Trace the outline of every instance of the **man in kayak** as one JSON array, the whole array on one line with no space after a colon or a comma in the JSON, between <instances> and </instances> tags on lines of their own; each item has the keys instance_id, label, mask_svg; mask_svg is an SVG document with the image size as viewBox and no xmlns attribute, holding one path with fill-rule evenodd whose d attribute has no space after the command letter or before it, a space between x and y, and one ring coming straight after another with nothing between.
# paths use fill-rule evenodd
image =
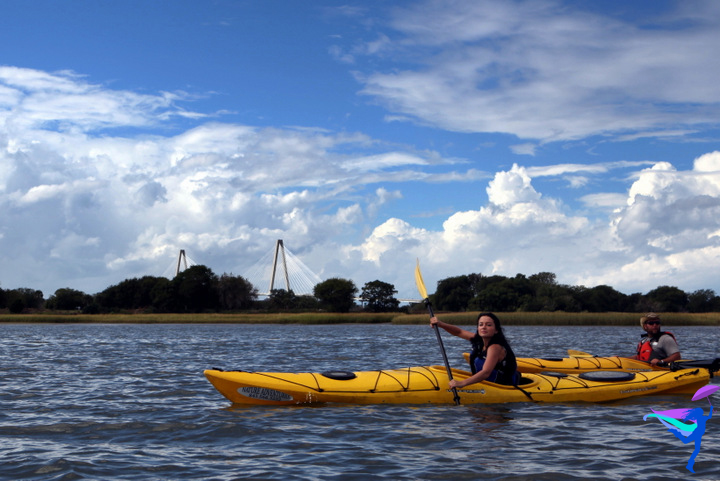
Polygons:
<instances>
[{"instance_id":1,"label":"man in kayak","mask_svg":"<svg viewBox=\"0 0 720 481\"><path fill-rule=\"evenodd\" d=\"M449 388L459 388L486 380L494 383L510 385L516 385L519 379L515 355L504 335L500 321L494 313L481 313L477 319L477 331L474 333L441 321L434 317L430 319L431 326L439 326L452 335L468 340L472 343L472 351L470 357L470 364L473 375L464 380L450 380Z\"/></svg>"},{"instance_id":2,"label":"man in kayak","mask_svg":"<svg viewBox=\"0 0 720 481\"><path fill-rule=\"evenodd\" d=\"M640 318L640 324L647 333L642 335L637 347L637 355L630 358L648 362L653 365L657 365L659 362L666 364L681 359L679 347L673 334L665 331L661 331L661 321L659 316L654 313L650 313Z\"/></svg>"}]
</instances>

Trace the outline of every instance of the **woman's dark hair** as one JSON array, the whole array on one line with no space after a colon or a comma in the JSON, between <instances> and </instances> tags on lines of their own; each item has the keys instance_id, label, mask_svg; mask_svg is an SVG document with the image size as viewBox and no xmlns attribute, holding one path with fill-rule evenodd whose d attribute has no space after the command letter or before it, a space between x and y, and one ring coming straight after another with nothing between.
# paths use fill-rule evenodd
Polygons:
<instances>
[{"instance_id":1,"label":"woman's dark hair","mask_svg":"<svg viewBox=\"0 0 720 481\"><path fill-rule=\"evenodd\" d=\"M494 321L496 332L491 339L490 344L496 344L494 343L509 345L509 344L504 334L501 323L498 317L494 313L488 312L484 312L479 314L476 321L476 326L479 321L481 317L490 317Z\"/></svg>"}]
</instances>

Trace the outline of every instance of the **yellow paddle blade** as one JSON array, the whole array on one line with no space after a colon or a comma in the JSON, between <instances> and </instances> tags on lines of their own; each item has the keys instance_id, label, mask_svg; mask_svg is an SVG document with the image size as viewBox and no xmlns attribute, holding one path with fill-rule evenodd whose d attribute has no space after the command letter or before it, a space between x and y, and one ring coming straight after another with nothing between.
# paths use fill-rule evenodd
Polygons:
<instances>
[{"instance_id":1,"label":"yellow paddle blade","mask_svg":"<svg viewBox=\"0 0 720 481\"><path fill-rule=\"evenodd\" d=\"M571 350L570 348L567 352L570 357L595 357L594 355L586 352L575 350Z\"/></svg>"},{"instance_id":2,"label":"yellow paddle blade","mask_svg":"<svg viewBox=\"0 0 720 481\"><path fill-rule=\"evenodd\" d=\"M417 288L420 295L423 299L427 299L428 297L424 282L421 273L419 263L418 259L415 271L415 279Z\"/></svg>"}]
</instances>

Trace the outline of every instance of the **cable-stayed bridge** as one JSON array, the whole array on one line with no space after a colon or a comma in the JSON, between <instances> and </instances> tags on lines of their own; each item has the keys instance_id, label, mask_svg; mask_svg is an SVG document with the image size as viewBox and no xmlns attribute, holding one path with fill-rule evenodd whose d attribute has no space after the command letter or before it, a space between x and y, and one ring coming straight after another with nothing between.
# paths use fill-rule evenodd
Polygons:
<instances>
[{"instance_id":1,"label":"cable-stayed bridge","mask_svg":"<svg viewBox=\"0 0 720 481\"><path fill-rule=\"evenodd\" d=\"M285 248L283 240L278 239L273 250L260 259L252 266L248 270L243 277L257 288L260 296L269 296L273 289L283 289L288 291L292 290L297 295L313 295L314 287L323 280L290 251ZM176 264L174 263L166 270L165 277L172 268L175 275L193 265L198 264L187 257L184 249L181 249ZM420 303L421 299L397 299L401 303ZM355 298L356 301L362 301L362 298Z\"/></svg>"},{"instance_id":2,"label":"cable-stayed bridge","mask_svg":"<svg viewBox=\"0 0 720 481\"><path fill-rule=\"evenodd\" d=\"M288 291L292 290L297 295L313 295L314 286L323 281L296 256L284 247L283 240L279 239L276 243L273 251L269 252L252 266L248 270L243 276L247 280L258 290L260 296L268 296L273 289L283 289ZM181 249L176 262L172 263L164 272L162 276L171 278L188 268L198 264L187 256L185 250Z\"/></svg>"},{"instance_id":3,"label":"cable-stayed bridge","mask_svg":"<svg viewBox=\"0 0 720 481\"><path fill-rule=\"evenodd\" d=\"M297 295L313 295L314 287L323 280L313 272L297 257L284 247L283 241L279 238L273 252L268 254L257 262L248 272L245 278L261 291L259 295L266 296L274 289L292 290ZM402 299L398 298L399 303L420 303L423 299ZM268 286L266 291L262 291L261 286ZM356 297L355 301L363 301L361 297Z\"/></svg>"},{"instance_id":4,"label":"cable-stayed bridge","mask_svg":"<svg viewBox=\"0 0 720 481\"><path fill-rule=\"evenodd\" d=\"M323 281L296 256L286 249L282 239L278 239L275 246L274 250L262 258L249 269L244 277L257 288L260 296L268 296L273 289L284 289L288 291L292 290L297 295L313 295L314 286Z\"/></svg>"}]
</instances>

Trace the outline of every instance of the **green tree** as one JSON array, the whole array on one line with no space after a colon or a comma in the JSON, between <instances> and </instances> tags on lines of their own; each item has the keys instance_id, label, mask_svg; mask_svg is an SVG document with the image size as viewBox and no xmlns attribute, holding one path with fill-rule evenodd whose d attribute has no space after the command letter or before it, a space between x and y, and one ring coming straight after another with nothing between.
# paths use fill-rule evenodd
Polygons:
<instances>
[{"instance_id":1,"label":"green tree","mask_svg":"<svg viewBox=\"0 0 720 481\"><path fill-rule=\"evenodd\" d=\"M224 273L218 280L217 287L219 298L220 308L224 310L233 310L246 309L250 308L257 299L258 295L258 291L249 281L242 277Z\"/></svg>"},{"instance_id":2,"label":"green tree","mask_svg":"<svg viewBox=\"0 0 720 481\"><path fill-rule=\"evenodd\" d=\"M318 300L322 308L334 312L347 312L355 305L354 298L358 291L354 283L350 280L338 278L331 278L316 285L313 290L314 295Z\"/></svg>"},{"instance_id":3,"label":"green tree","mask_svg":"<svg viewBox=\"0 0 720 481\"><path fill-rule=\"evenodd\" d=\"M17 314L22 313L25 308L25 304L21 298L15 298L10 304L9 308L9 312L15 314Z\"/></svg>"},{"instance_id":4,"label":"green tree","mask_svg":"<svg viewBox=\"0 0 720 481\"><path fill-rule=\"evenodd\" d=\"M220 302L217 289L218 279L211 269L202 265L195 265L179 273L171 282L174 295L175 311L182 312L200 312L208 310L217 310Z\"/></svg>"},{"instance_id":5,"label":"green tree","mask_svg":"<svg viewBox=\"0 0 720 481\"><path fill-rule=\"evenodd\" d=\"M54 310L80 310L85 308L93 302L92 296L77 290L69 288L60 288L46 302L46 308Z\"/></svg>"},{"instance_id":6,"label":"green tree","mask_svg":"<svg viewBox=\"0 0 720 481\"><path fill-rule=\"evenodd\" d=\"M498 311L507 312L516 310L519 303L519 294L507 285L503 283L497 282L489 285L481 292L472 299L469 305L470 309L486 311Z\"/></svg>"},{"instance_id":7,"label":"green tree","mask_svg":"<svg viewBox=\"0 0 720 481\"><path fill-rule=\"evenodd\" d=\"M301 295L297 296L296 295L295 306L296 310L313 311L319 309L319 302L314 296L310 295Z\"/></svg>"},{"instance_id":8,"label":"green tree","mask_svg":"<svg viewBox=\"0 0 720 481\"><path fill-rule=\"evenodd\" d=\"M267 304L268 308L272 310L282 310L286 311L295 309L297 302L297 297L292 289L288 291L284 289L272 289L269 296L268 295Z\"/></svg>"},{"instance_id":9,"label":"green tree","mask_svg":"<svg viewBox=\"0 0 720 481\"><path fill-rule=\"evenodd\" d=\"M623 311L627 303L627 296L606 285L600 285L592 288L585 288L579 289L576 293L576 298L581 304L582 310L590 312L598 312Z\"/></svg>"},{"instance_id":10,"label":"green tree","mask_svg":"<svg viewBox=\"0 0 720 481\"><path fill-rule=\"evenodd\" d=\"M470 301L476 294L477 276L471 277L473 275L463 275L446 278L439 281L434 296L434 303L437 309L441 310L458 312L467 310Z\"/></svg>"},{"instance_id":11,"label":"green tree","mask_svg":"<svg viewBox=\"0 0 720 481\"><path fill-rule=\"evenodd\" d=\"M522 274L518 274L514 277L510 278L503 276L496 276L482 277L475 287L476 295L468 302L468 307L473 310L511 311L515 311L531 304L534 297L534 283Z\"/></svg>"},{"instance_id":12,"label":"green tree","mask_svg":"<svg viewBox=\"0 0 720 481\"><path fill-rule=\"evenodd\" d=\"M535 296L535 283L524 275L518 273L515 277L509 278L502 282L502 286L515 292L517 296L517 300L513 310L518 310L529 304Z\"/></svg>"},{"instance_id":13,"label":"green tree","mask_svg":"<svg viewBox=\"0 0 720 481\"><path fill-rule=\"evenodd\" d=\"M176 296L176 288L172 281L166 278L160 278L151 289L152 309L155 312L174 312L178 310Z\"/></svg>"},{"instance_id":14,"label":"green tree","mask_svg":"<svg viewBox=\"0 0 720 481\"><path fill-rule=\"evenodd\" d=\"M678 288L673 286L661 286L648 292L645 296L651 303L651 310L658 312L682 312L686 311L688 304L688 297L686 293Z\"/></svg>"},{"instance_id":15,"label":"green tree","mask_svg":"<svg viewBox=\"0 0 720 481\"><path fill-rule=\"evenodd\" d=\"M29 288L18 288L5 291L6 299L5 301L7 306L11 306L16 299L20 299L22 301L24 308L31 309L39 309L43 307L45 300L42 291Z\"/></svg>"},{"instance_id":16,"label":"green tree","mask_svg":"<svg viewBox=\"0 0 720 481\"><path fill-rule=\"evenodd\" d=\"M134 278L125 280L116 285L110 286L95 296L95 300L100 309L107 311L119 309L142 309L151 307L154 303L153 292L157 284L169 282L166 277L145 276L141 278Z\"/></svg>"},{"instance_id":17,"label":"green tree","mask_svg":"<svg viewBox=\"0 0 720 481\"><path fill-rule=\"evenodd\" d=\"M397 311L399 306L399 302L394 296L397 292L393 284L386 283L379 280L375 280L367 283L363 286L360 298L367 303L366 309L372 312L382 312Z\"/></svg>"},{"instance_id":18,"label":"green tree","mask_svg":"<svg viewBox=\"0 0 720 481\"><path fill-rule=\"evenodd\" d=\"M714 290L708 289L700 289L702 290L697 290L688 295L688 311L696 313L713 312L720 306L720 299L716 295Z\"/></svg>"},{"instance_id":19,"label":"green tree","mask_svg":"<svg viewBox=\"0 0 720 481\"><path fill-rule=\"evenodd\" d=\"M534 283L537 284L551 286L557 285L556 276L554 273L548 272L541 272L529 276L529 280Z\"/></svg>"}]
</instances>

